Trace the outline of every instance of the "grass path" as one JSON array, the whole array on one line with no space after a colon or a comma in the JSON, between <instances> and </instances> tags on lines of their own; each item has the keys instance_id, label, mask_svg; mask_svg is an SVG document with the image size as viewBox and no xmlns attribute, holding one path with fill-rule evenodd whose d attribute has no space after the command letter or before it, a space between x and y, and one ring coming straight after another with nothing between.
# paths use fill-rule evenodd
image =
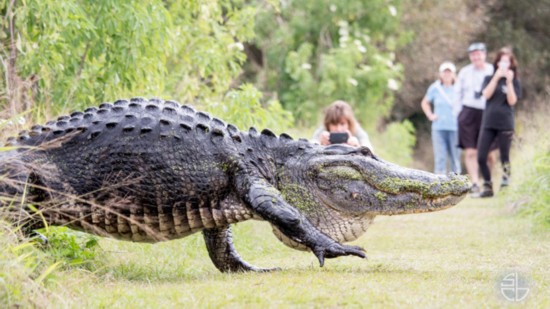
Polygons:
<instances>
[{"instance_id":1,"label":"grass path","mask_svg":"<svg viewBox=\"0 0 550 309\"><path fill-rule=\"evenodd\" d=\"M454 208L436 213L377 218L368 232L355 243L366 248L369 257L368 261L347 257L327 261L324 268L319 268L314 255L288 249L276 241L267 224L258 221L236 225L235 238L237 248L244 259L258 266L268 267L277 266L283 267L283 271L264 274L221 274L213 266L208 257L200 235L181 240L153 245L139 245L104 239L101 243L107 263L98 272L91 273L80 270L64 271L56 280L56 291L60 297L54 301L55 306L124 308L219 307L344 307L479 307L526 306L534 308L550 308L550 233L533 233L528 221L511 215L505 196L489 200L467 199ZM518 271L530 282L530 291L525 301L518 304L504 300L497 289L503 276L512 271Z\"/></svg>"}]
</instances>

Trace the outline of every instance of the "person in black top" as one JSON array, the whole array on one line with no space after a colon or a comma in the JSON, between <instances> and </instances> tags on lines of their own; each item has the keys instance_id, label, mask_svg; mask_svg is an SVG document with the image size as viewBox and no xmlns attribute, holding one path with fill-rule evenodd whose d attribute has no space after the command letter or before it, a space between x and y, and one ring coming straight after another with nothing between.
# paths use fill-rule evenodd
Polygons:
<instances>
[{"instance_id":1,"label":"person in black top","mask_svg":"<svg viewBox=\"0 0 550 309\"><path fill-rule=\"evenodd\" d=\"M483 82L482 93L486 100L486 108L483 114L482 128L478 142L478 163L484 180L483 189L479 197L490 197L494 195L492 186L490 170L487 164L487 156L492 142L498 137L500 155L503 168L503 178L501 184L501 188L507 186L509 182L510 172L510 160L509 156L514 128L514 106L521 97L521 86L517 76L517 62L510 48L504 48L499 51L493 64L494 68L494 72L492 76L487 76Z\"/></svg>"}]
</instances>

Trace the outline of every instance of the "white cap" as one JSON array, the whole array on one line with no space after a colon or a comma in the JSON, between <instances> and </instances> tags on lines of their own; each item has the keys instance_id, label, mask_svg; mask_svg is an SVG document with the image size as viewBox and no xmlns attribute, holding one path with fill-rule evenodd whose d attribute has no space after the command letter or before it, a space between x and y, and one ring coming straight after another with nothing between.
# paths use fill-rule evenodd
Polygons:
<instances>
[{"instance_id":1,"label":"white cap","mask_svg":"<svg viewBox=\"0 0 550 309\"><path fill-rule=\"evenodd\" d=\"M456 72L456 68L454 64L451 62L443 62L439 67L439 72L444 72L445 70L449 70L454 73Z\"/></svg>"}]
</instances>

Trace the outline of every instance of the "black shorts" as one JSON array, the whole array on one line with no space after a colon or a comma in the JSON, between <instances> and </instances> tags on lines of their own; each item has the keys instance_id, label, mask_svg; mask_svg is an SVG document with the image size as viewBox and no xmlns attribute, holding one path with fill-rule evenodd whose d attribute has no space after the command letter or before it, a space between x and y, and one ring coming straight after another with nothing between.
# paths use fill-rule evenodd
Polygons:
<instances>
[{"instance_id":1,"label":"black shorts","mask_svg":"<svg viewBox=\"0 0 550 309\"><path fill-rule=\"evenodd\" d=\"M458 125L459 129L458 136L458 146L463 149L470 148L477 149L478 141L480 134L481 127L483 114L483 110L478 109L464 106L458 117ZM494 150L498 148L498 144L496 140L491 144L490 151Z\"/></svg>"}]
</instances>

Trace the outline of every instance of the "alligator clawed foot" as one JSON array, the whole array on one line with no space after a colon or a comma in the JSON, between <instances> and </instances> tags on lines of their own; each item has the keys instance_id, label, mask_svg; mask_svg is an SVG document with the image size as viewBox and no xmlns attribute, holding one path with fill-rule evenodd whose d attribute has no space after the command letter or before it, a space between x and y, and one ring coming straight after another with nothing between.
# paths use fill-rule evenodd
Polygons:
<instances>
[{"instance_id":1,"label":"alligator clawed foot","mask_svg":"<svg viewBox=\"0 0 550 309\"><path fill-rule=\"evenodd\" d=\"M362 258L366 259L367 257L365 253L365 249L358 246L354 246L342 245L338 243L332 243L329 247L325 248L320 248L314 251L314 253L318 259L321 267L323 267L325 258L335 258L340 256L353 255Z\"/></svg>"},{"instance_id":2,"label":"alligator clawed foot","mask_svg":"<svg viewBox=\"0 0 550 309\"><path fill-rule=\"evenodd\" d=\"M223 271L221 272L232 273L236 273L253 272L262 273L278 271L282 270L282 269L278 267L270 268L262 268L251 265L241 260L237 263L233 263L219 270Z\"/></svg>"},{"instance_id":3,"label":"alligator clawed foot","mask_svg":"<svg viewBox=\"0 0 550 309\"><path fill-rule=\"evenodd\" d=\"M245 271L259 272L262 273L267 272L272 272L279 271L283 270L279 267L269 268L260 268L252 266L252 268Z\"/></svg>"}]
</instances>

